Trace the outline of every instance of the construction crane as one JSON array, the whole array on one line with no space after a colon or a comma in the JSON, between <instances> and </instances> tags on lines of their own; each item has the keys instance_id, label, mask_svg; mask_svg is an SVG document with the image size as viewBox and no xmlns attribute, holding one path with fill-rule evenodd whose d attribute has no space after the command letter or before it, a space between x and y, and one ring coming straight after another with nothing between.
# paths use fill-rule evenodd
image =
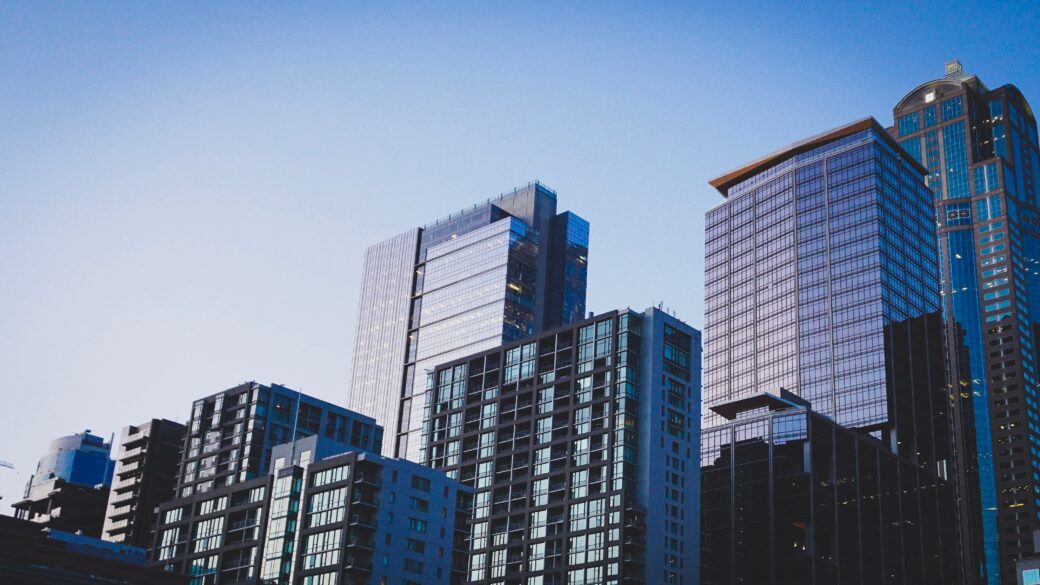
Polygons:
<instances>
[{"instance_id":1,"label":"construction crane","mask_svg":"<svg viewBox=\"0 0 1040 585\"><path fill-rule=\"evenodd\" d=\"M11 469L15 469L15 466L11 463L7 461L3 460L0 460L0 467L5 468Z\"/></svg>"}]
</instances>

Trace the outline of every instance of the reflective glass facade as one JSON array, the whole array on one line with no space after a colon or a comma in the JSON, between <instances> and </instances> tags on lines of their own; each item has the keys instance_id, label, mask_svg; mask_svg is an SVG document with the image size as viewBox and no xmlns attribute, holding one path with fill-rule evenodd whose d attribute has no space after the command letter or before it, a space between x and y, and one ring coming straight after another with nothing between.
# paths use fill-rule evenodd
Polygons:
<instances>
[{"instance_id":1,"label":"reflective glass facade","mask_svg":"<svg viewBox=\"0 0 1040 585\"><path fill-rule=\"evenodd\" d=\"M786 388L813 404L813 409L845 426L874 430L892 429L896 421L896 402L890 399L896 385L889 368L892 358L885 333L892 324L939 311L938 272L930 197L914 167L906 163L875 127L852 132L763 169L727 188L728 201L708 212L706 221L705 428L722 423L709 407L763 391Z\"/></svg>"},{"instance_id":2,"label":"reflective glass facade","mask_svg":"<svg viewBox=\"0 0 1040 585\"><path fill-rule=\"evenodd\" d=\"M1039 258L1036 179L1038 172L1036 125L1025 99L1013 85L991 90L955 63L946 77L923 84L906 95L893 110L897 126L891 130L909 154L928 167L939 231L944 309L949 335L949 357L955 392L955 420L961 500L968 571L975 583L1014 583L1014 561L1034 551L1029 535L1040 520L1040 433L1036 396L1037 332L1031 315L1040 310L1036 263ZM941 113L930 129L914 129L902 120L936 110Z\"/></svg>"},{"instance_id":3,"label":"reflective glass facade","mask_svg":"<svg viewBox=\"0 0 1040 585\"><path fill-rule=\"evenodd\" d=\"M438 364L493 347L542 330L580 319L584 313L588 247L588 223L571 212L557 214L555 192L535 183L369 248L365 257L349 406L372 416L397 433L387 432L383 451L412 459L419 457L427 374Z\"/></svg>"},{"instance_id":4,"label":"reflective glass facade","mask_svg":"<svg viewBox=\"0 0 1040 585\"><path fill-rule=\"evenodd\" d=\"M663 311L652 308L643 313L613 312L436 367L434 387L429 396L424 462L475 489L467 583L513 585L543 584L698 583L699 536L697 456L700 346L699 333Z\"/></svg>"},{"instance_id":5,"label":"reflective glass facade","mask_svg":"<svg viewBox=\"0 0 1040 585\"><path fill-rule=\"evenodd\" d=\"M947 478L954 471L935 232L931 193L922 179L928 170L909 157L875 120L867 118L798 143L710 182L728 199L707 214L704 427L702 435L702 551L704 583L958 583L960 574L956 517L942 518L944 507L953 508L955 490ZM925 115L923 124L901 120L904 132L936 123Z\"/></svg>"},{"instance_id":6,"label":"reflective glass facade","mask_svg":"<svg viewBox=\"0 0 1040 585\"><path fill-rule=\"evenodd\" d=\"M28 499L44 496L46 492L36 489L55 479L87 486L110 485L115 464L110 458L111 445L98 436L85 432L58 438L49 443L48 452L40 458L35 472L26 485L25 495Z\"/></svg>"}]
</instances>

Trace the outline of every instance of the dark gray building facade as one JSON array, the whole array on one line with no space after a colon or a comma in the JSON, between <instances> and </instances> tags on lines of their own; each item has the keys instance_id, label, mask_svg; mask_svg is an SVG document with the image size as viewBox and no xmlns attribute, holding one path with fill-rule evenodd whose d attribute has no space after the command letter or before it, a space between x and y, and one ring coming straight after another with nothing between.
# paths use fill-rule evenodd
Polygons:
<instances>
[{"instance_id":1,"label":"dark gray building facade","mask_svg":"<svg viewBox=\"0 0 1040 585\"><path fill-rule=\"evenodd\" d=\"M108 541L146 549L150 547L154 538L155 512L156 507L174 497L176 480L187 427L179 423L164 419L154 419L146 423L124 427L121 432L119 448L101 538Z\"/></svg>"},{"instance_id":2,"label":"dark gray building facade","mask_svg":"<svg viewBox=\"0 0 1040 585\"><path fill-rule=\"evenodd\" d=\"M659 308L640 313L630 310L612 311L551 331L438 366L428 396L424 445L425 463L475 489L470 535L469 583L510 585L584 583L698 583L699 554L697 450L700 385L700 333Z\"/></svg>"},{"instance_id":3,"label":"dark gray building facade","mask_svg":"<svg viewBox=\"0 0 1040 585\"><path fill-rule=\"evenodd\" d=\"M371 418L277 384L266 386L251 381L193 402L177 480L177 496L184 497L262 476L268 473L273 446L306 436L320 435L362 450L378 452L382 439L382 428Z\"/></svg>"},{"instance_id":4,"label":"dark gray building facade","mask_svg":"<svg viewBox=\"0 0 1040 585\"><path fill-rule=\"evenodd\" d=\"M191 585L263 584L268 585L423 585L427 584L462 585L464 577L467 529L472 490L434 470L405 460L391 460L315 434L274 448L270 474L163 504L153 552L153 565L166 571L191 575Z\"/></svg>"}]
</instances>

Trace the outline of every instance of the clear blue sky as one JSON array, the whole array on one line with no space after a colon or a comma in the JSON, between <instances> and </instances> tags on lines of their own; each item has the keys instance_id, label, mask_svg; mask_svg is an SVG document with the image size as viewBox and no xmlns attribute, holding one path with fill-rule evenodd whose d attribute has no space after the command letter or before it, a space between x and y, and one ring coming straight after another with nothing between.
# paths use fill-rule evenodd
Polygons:
<instances>
[{"instance_id":1,"label":"clear blue sky","mask_svg":"<svg viewBox=\"0 0 1040 585\"><path fill-rule=\"evenodd\" d=\"M701 323L703 213L720 200L706 180L787 143L871 113L889 125L892 105L915 85L941 75L945 59L956 57L991 86L1014 82L1035 102L1040 101L1037 3L990 4L825 2L788 7L773 3L659 3L654 6L596 3L371 3L333 4L53 3L4 1L0 6L0 456L17 464L18 472L0 469L0 510L16 499L50 438L88 428L105 436L150 417L186 418L192 400L249 379L278 382L339 403L346 393L362 250L367 245L536 178L557 189L560 203L591 221L589 309L598 310L663 302L697 327Z\"/></svg>"}]
</instances>

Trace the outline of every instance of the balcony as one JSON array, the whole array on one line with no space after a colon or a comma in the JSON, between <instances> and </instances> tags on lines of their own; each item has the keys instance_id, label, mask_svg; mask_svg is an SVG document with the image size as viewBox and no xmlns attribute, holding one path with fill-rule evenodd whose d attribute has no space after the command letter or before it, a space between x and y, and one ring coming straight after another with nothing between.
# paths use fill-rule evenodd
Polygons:
<instances>
[{"instance_id":1,"label":"balcony","mask_svg":"<svg viewBox=\"0 0 1040 585\"><path fill-rule=\"evenodd\" d=\"M374 540L370 539L356 537L352 537L347 540L346 545L348 549L355 548L365 550L374 551Z\"/></svg>"},{"instance_id":2,"label":"balcony","mask_svg":"<svg viewBox=\"0 0 1040 585\"><path fill-rule=\"evenodd\" d=\"M358 572L371 573L372 569L372 563L371 559L363 557L351 555L347 555L344 559L343 566L345 571L349 572L351 571Z\"/></svg>"},{"instance_id":3,"label":"balcony","mask_svg":"<svg viewBox=\"0 0 1040 585\"><path fill-rule=\"evenodd\" d=\"M360 483L378 487L381 486L381 481L378 475L362 473L357 473L354 478L354 483L356 484Z\"/></svg>"},{"instance_id":4,"label":"balcony","mask_svg":"<svg viewBox=\"0 0 1040 585\"><path fill-rule=\"evenodd\" d=\"M379 505L379 500L376 498L366 497L362 497L355 495L355 497L351 499L351 506L362 506L369 507L374 509L378 509Z\"/></svg>"},{"instance_id":5,"label":"balcony","mask_svg":"<svg viewBox=\"0 0 1040 585\"><path fill-rule=\"evenodd\" d=\"M353 514L350 518L349 523L350 526L362 527L374 530L376 529L376 522L370 517L357 514Z\"/></svg>"},{"instance_id":6,"label":"balcony","mask_svg":"<svg viewBox=\"0 0 1040 585\"><path fill-rule=\"evenodd\" d=\"M118 474L121 475L134 471L138 470L140 467L140 462L137 460L129 462L121 462L119 465Z\"/></svg>"},{"instance_id":7,"label":"balcony","mask_svg":"<svg viewBox=\"0 0 1040 585\"><path fill-rule=\"evenodd\" d=\"M131 490L129 491L121 492L116 495L111 501L112 504L117 504L123 502L128 502L136 499L137 495L137 490Z\"/></svg>"},{"instance_id":8,"label":"balcony","mask_svg":"<svg viewBox=\"0 0 1040 585\"><path fill-rule=\"evenodd\" d=\"M127 506L123 507L121 506L112 510L108 517L110 521L116 522L116 521L128 518L133 515L135 510L133 506Z\"/></svg>"}]
</instances>

